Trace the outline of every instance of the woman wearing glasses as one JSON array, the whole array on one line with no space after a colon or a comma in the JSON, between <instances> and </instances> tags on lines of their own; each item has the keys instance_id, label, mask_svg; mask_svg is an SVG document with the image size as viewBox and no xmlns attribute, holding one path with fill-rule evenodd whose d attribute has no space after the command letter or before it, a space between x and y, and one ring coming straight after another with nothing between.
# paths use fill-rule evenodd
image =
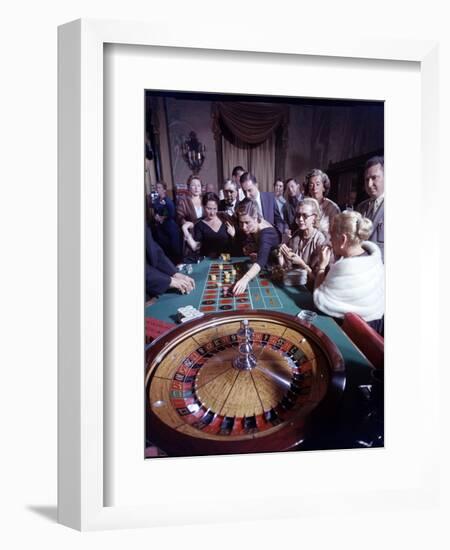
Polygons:
<instances>
[{"instance_id":1,"label":"woman wearing glasses","mask_svg":"<svg viewBox=\"0 0 450 550\"><path fill-rule=\"evenodd\" d=\"M320 251L326 242L326 238L322 232L318 229L320 222L320 208L317 200L310 198L306 198L298 202L296 210L295 221L298 228L287 244L282 244L279 249L279 264L286 272L298 270L306 270L308 281L313 281L318 267L320 256Z\"/></svg>"}]
</instances>

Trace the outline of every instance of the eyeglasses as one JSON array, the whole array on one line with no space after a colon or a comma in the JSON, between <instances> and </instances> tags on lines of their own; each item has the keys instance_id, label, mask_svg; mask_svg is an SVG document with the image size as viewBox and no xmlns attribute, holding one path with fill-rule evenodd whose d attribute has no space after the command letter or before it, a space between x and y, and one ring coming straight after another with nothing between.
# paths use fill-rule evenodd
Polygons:
<instances>
[{"instance_id":1,"label":"eyeglasses","mask_svg":"<svg viewBox=\"0 0 450 550\"><path fill-rule=\"evenodd\" d=\"M235 192L235 190L233 189L225 189L224 191L224 195L226 193L228 194L229 193L231 194Z\"/></svg>"},{"instance_id":2,"label":"eyeglasses","mask_svg":"<svg viewBox=\"0 0 450 550\"><path fill-rule=\"evenodd\" d=\"M299 219L303 218L305 220L314 215L315 215L314 213L308 214L302 213L298 213L296 216L297 219Z\"/></svg>"}]
</instances>

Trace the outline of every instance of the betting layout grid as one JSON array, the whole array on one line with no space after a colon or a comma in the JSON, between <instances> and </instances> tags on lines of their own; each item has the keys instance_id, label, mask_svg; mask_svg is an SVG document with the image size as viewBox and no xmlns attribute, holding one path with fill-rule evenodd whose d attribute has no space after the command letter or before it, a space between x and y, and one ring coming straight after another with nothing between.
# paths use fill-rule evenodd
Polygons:
<instances>
[{"instance_id":1,"label":"betting layout grid","mask_svg":"<svg viewBox=\"0 0 450 550\"><path fill-rule=\"evenodd\" d=\"M210 265L198 309L204 313L218 312L230 310L261 309L282 309L283 307L275 287L265 273L261 273L251 281L244 293L237 296L233 295L230 290L235 281L239 279L246 270L245 263L227 263L213 263Z\"/></svg>"}]
</instances>

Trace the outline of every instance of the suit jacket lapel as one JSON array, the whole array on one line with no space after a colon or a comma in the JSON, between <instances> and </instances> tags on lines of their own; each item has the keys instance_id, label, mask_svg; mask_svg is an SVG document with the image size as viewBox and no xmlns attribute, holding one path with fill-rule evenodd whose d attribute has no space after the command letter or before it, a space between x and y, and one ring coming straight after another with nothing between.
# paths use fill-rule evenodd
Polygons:
<instances>
[{"instance_id":1,"label":"suit jacket lapel","mask_svg":"<svg viewBox=\"0 0 450 550\"><path fill-rule=\"evenodd\" d=\"M374 233L376 230L379 223L384 220L384 201L378 209L372 221L373 225L373 229L372 233Z\"/></svg>"}]
</instances>

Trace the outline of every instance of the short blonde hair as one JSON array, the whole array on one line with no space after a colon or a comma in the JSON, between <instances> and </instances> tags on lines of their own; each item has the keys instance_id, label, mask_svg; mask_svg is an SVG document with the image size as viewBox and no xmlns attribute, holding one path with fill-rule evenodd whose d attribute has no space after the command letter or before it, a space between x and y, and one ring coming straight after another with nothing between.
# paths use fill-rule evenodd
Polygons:
<instances>
[{"instance_id":1,"label":"short blonde hair","mask_svg":"<svg viewBox=\"0 0 450 550\"><path fill-rule=\"evenodd\" d=\"M331 232L336 235L347 235L350 244L359 244L360 242L368 240L371 233L373 224L370 219L363 217L358 211L344 211L334 217L332 224Z\"/></svg>"},{"instance_id":2,"label":"short blonde hair","mask_svg":"<svg viewBox=\"0 0 450 550\"><path fill-rule=\"evenodd\" d=\"M312 212L316 217L314 223L314 228L318 228L319 226L321 215L320 205L316 199L310 197L306 197L298 202L295 211L297 218L299 211L300 206L311 206Z\"/></svg>"}]
</instances>

